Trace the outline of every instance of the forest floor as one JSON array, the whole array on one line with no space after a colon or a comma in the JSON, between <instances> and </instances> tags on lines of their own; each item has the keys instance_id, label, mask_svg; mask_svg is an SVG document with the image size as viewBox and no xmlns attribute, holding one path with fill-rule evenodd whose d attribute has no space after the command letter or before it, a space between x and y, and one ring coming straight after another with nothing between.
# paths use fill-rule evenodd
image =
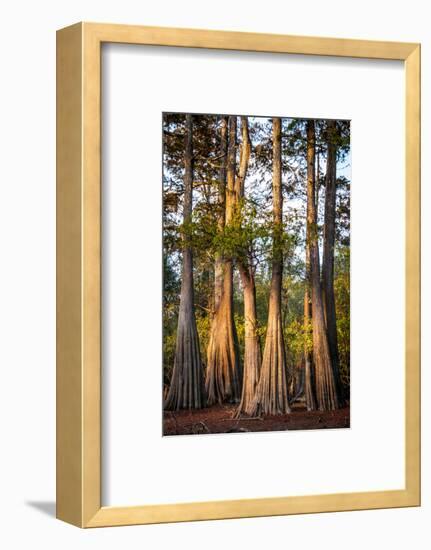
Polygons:
<instances>
[{"instance_id":1,"label":"forest floor","mask_svg":"<svg viewBox=\"0 0 431 550\"><path fill-rule=\"evenodd\" d=\"M267 415L260 418L252 418L244 416L239 419L234 417L238 405L217 405L209 408L194 410L164 411L164 418L163 435L183 435L217 433L257 432L266 431L305 430L333 428L350 428L350 407L331 411L307 411L302 403L295 403L292 407L292 413L284 415Z\"/></svg>"}]
</instances>

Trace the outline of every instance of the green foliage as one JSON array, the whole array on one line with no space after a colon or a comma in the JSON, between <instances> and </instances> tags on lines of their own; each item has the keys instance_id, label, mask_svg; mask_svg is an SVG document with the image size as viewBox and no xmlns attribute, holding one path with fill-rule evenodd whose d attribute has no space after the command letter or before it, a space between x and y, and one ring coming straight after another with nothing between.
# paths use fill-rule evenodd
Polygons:
<instances>
[{"instance_id":1,"label":"green foliage","mask_svg":"<svg viewBox=\"0 0 431 550\"><path fill-rule=\"evenodd\" d=\"M172 373L174 361L176 341L177 319L178 313L180 286L179 278L175 269L175 258L165 254L163 261L163 286L164 290L163 295L163 376L165 385L169 383Z\"/></svg>"},{"instance_id":2,"label":"green foliage","mask_svg":"<svg viewBox=\"0 0 431 550\"><path fill-rule=\"evenodd\" d=\"M244 356L245 336L245 317L239 313L235 313L234 317L235 325L237 330L238 342L240 350L240 353L242 357Z\"/></svg>"},{"instance_id":3,"label":"green foliage","mask_svg":"<svg viewBox=\"0 0 431 550\"><path fill-rule=\"evenodd\" d=\"M334 288L336 305L337 327L337 332L341 379L347 391L350 386L350 247L343 246L336 249L335 260L335 267Z\"/></svg>"},{"instance_id":4,"label":"green foliage","mask_svg":"<svg viewBox=\"0 0 431 550\"><path fill-rule=\"evenodd\" d=\"M283 309L284 335L286 346L286 359L289 372L293 373L295 369L301 366L303 361L305 342L309 340L312 346L311 330L305 334L303 313L304 307L304 297L305 285L301 275L301 267L292 262L287 270L285 266L285 275L283 281L283 300L282 305Z\"/></svg>"},{"instance_id":5,"label":"green foliage","mask_svg":"<svg viewBox=\"0 0 431 550\"><path fill-rule=\"evenodd\" d=\"M174 363L176 343L176 336L177 332L175 328L173 331L165 331L163 341L163 384L168 385L171 379Z\"/></svg>"},{"instance_id":6,"label":"green foliage","mask_svg":"<svg viewBox=\"0 0 431 550\"><path fill-rule=\"evenodd\" d=\"M303 322L299 319L294 319L289 324L285 325L284 332L285 341L287 344L286 354L288 366L292 369L301 364L304 351L305 339L305 335Z\"/></svg>"},{"instance_id":7,"label":"green foliage","mask_svg":"<svg viewBox=\"0 0 431 550\"><path fill-rule=\"evenodd\" d=\"M206 352L208 345L210 336L211 322L210 316L206 315L198 314L196 317L197 328L199 337L201 355L202 363L206 366Z\"/></svg>"}]
</instances>

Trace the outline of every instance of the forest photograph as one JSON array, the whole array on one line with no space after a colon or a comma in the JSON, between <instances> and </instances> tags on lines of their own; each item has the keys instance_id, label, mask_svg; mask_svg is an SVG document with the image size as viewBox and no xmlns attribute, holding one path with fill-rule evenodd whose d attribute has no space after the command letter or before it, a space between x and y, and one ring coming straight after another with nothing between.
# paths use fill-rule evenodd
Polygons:
<instances>
[{"instance_id":1,"label":"forest photograph","mask_svg":"<svg viewBox=\"0 0 431 550\"><path fill-rule=\"evenodd\" d=\"M345 120L212 114L169 113L162 115L163 167L163 435L178 435L350 428L350 196L351 174L350 121Z\"/></svg>"}]
</instances>

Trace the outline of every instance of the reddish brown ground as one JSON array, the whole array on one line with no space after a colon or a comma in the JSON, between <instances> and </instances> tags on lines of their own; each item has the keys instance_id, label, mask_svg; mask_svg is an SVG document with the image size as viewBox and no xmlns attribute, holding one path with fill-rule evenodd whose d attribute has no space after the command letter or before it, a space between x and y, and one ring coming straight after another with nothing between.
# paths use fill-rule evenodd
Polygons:
<instances>
[{"instance_id":1,"label":"reddish brown ground","mask_svg":"<svg viewBox=\"0 0 431 550\"><path fill-rule=\"evenodd\" d=\"M300 404L295 404L292 409L292 413L287 415L267 416L260 418L243 417L239 419L233 418L237 407L233 405L219 405L199 410L184 410L176 412L164 411L164 435L174 435L245 432L272 431L319 429L330 428L348 428L350 424L350 411L349 407L333 411L324 412L318 411L308 411Z\"/></svg>"}]
</instances>

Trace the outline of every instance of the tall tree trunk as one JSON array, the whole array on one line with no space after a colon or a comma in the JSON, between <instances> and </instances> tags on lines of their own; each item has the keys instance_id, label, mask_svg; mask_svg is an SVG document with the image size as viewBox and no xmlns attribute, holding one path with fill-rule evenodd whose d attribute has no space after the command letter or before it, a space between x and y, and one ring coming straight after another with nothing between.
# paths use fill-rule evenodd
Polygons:
<instances>
[{"instance_id":1,"label":"tall tree trunk","mask_svg":"<svg viewBox=\"0 0 431 550\"><path fill-rule=\"evenodd\" d=\"M215 312L212 324L207 354L206 388L209 405L226 401L233 402L238 402L241 396L242 372L240 363L237 334L234 322L233 303L233 265L232 258L222 258L223 274L223 286L219 304ZM228 122L228 135L227 182L225 204L225 223L227 227L233 223L235 210L238 199L235 174L236 158L236 131L237 125L235 116L230 116Z\"/></svg>"},{"instance_id":2,"label":"tall tree trunk","mask_svg":"<svg viewBox=\"0 0 431 550\"><path fill-rule=\"evenodd\" d=\"M164 407L169 410L176 410L184 408L202 408L205 403L205 396L203 372L200 354L199 343L194 307L193 257L190 245L190 238L187 233L192 213L193 175L193 128L192 115L188 114L186 118L184 165L184 200L183 223L184 227L183 238L182 275L179 313L178 320L176 347L173 372L170 386Z\"/></svg>"},{"instance_id":3,"label":"tall tree trunk","mask_svg":"<svg viewBox=\"0 0 431 550\"><path fill-rule=\"evenodd\" d=\"M314 371L309 339L311 334L311 315L310 292L310 259L308 242L306 244L306 280L304 298L304 332L305 336L304 351L305 386L305 398L307 410L316 410Z\"/></svg>"},{"instance_id":4,"label":"tall tree trunk","mask_svg":"<svg viewBox=\"0 0 431 550\"><path fill-rule=\"evenodd\" d=\"M336 385L334 378L329 347L327 338L320 280L320 267L317 225L317 216L315 200L315 126L313 120L307 120L307 127L307 244L310 256L310 274L312 309L313 352L315 371L316 397L319 410L331 410L339 407Z\"/></svg>"},{"instance_id":5,"label":"tall tree trunk","mask_svg":"<svg viewBox=\"0 0 431 550\"><path fill-rule=\"evenodd\" d=\"M259 377L261 365L261 356L260 341L257 329L258 329L256 306L256 296L255 279L253 266L251 258L242 258L237 262L243 288L244 306L245 332L243 371L243 381L241 399L237 414L238 416L243 412L250 413L255 392ZM237 189L241 198L245 196L245 182L251 150L251 144L249 136L247 117L241 117L241 130L242 140L240 154L240 160L239 175L237 179Z\"/></svg>"},{"instance_id":6,"label":"tall tree trunk","mask_svg":"<svg viewBox=\"0 0 431 550\"><path fill-rule=\"evenodd\" d=\"M336 311L334 289L334 263L335 229L336 187L336 125L334 120L328 120L327 125L327 166L326 170L325 211L324 236L322 268L322 287L324 302L324 307L328 341L339 402L340 404L343 400L343 390L339 370L339 360L337 336Z\"/></svg>"},{"instance_id":7,"label":"tall tree trunk","mask_svg":"<svg viewBox=\"0 0 431 550\"><path fill-rule=\"evenodd\" d=\"M257 329L256 298L256 292L254 275L241 266L240 271L244 295L245 338L244 353L244 371L241 400L238 410L238 415L242 413L253 414L253 401L261 369L261 356L260 341Z\"/></svg>"},{"instance_id":8,"label":"tall tree trunk","mask_svg":"<svg viewBox=\"0 0 431 550\"><path fill-rule=\"evenodd\" d=\"M272 272L268 316L267 331L261 369L261 373L250 413L255 415L264 414L282 414L290 412L288 394L286 360L283 333L281 306L282 274L283 269L282 236L283 227L282 222L282 212L283 204L281 180L281 118L273 118L273 180L272 184L273 200L273 217L274 227Z\"/></svg>"},{"instance_id":9,"label":"tall tree trunk","mask_svg":"<svg viewBox=\"0 0 431 550\"><path fill-rule=\"evenodd\" d=\"M226 184L227 147L228 142L228 138L227 134L228 130L228 117L224 116L221 118L220 135L220 147L219 151L220 157L220 165L218 187L218 230L220 233L223 231L225 223L225 206ZM223 284L223 260L220 253L218 251L215 256L214 275L214 313L219 306L222 294Z\"/></svg>"}]
</instances>

